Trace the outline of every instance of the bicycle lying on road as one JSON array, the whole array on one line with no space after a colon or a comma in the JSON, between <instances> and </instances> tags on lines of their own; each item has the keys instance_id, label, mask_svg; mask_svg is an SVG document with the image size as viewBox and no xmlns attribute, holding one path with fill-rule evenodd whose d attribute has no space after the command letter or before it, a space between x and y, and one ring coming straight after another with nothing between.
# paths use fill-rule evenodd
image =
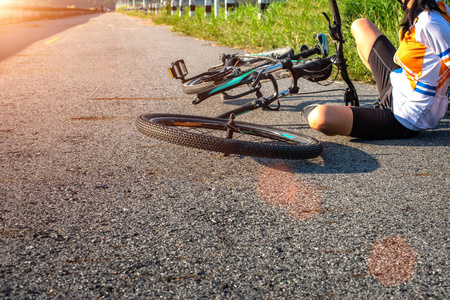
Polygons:
<instances>
[{"instance_id":1,"label":"bicycle lying on road","mask_svg":"<svg viewBox=\"0 0 450 300\"><path fill-rule=\"evenodd\" d=\"M258 98L263 96L258 95L261 80L267 79L267 75L260 71L272 72L280 70L279 65L277 69L272 66L279 64L281 59L287 59L294 55L294 50L289 47L285 47L254 54L223 54L219 57L222 63L218 65L211 67L205 72L199 74L189 78L185 78L188 72L183 59L177 60L171 64L169 71L172 77L181 81L183 92L187 94L197 94L193 104L197 104L210 97L219 93L223 93L236 87L248 85L252 88L249 93L256 92Z\"/></svg>"},{"instance_id":2,"label":"bicycle lying on road","mask_svg":"<svg viewBox=\"0 0 450 300\"><path fill-rule=\"evenodd\" d=\"M313 62L315 66L320 65L322 70L328 66L336 66L347 86L344 95L345 105L359 105L357 94L347 72L347 66L343 51L344 42L341 25L341 19L336 0L330 0L333 24L327 14L323 13L328 22L329 34L336 46L336 54L328 58L328 50L322 36L318 37L319 42L314 49L302 51L310 53L319 51L322 56L309 61L298 55L299 61L294 65L293 60L289 58L290 50L285 60L278 57L280 53L278 49L272 55L256 54L257 60L263 60L269 62L241 74L235 68L241 64L245 65L246 61L253 61L251 56L238 57L238 61L233 64L229 64L230 57L223 60L223 64L213 68L205 74L186 79L187 71L184 64L179 61L172 64L170 69L172 77L179 79L184 83L189 83L198 82L202 86L193 93L198 95L194 102L196 104L214 95L228 91L239 86L246 85L250 87L250 93L255 92L259 98L251 102L215 117L209 117L173 114L143 114L137 120L136 125L139 131L146 135L160 140L185 146L224 153L226 155L232 154L261 157L291 159L303 159L317 157L322 153L322 146L319 141L311 137L298 133L276 129L268 126L237 121L234 117L259 108L273 109L269 105L288 94L296 92L296 83L298 79L308 75L312 81L310 69L305 71L304 65ZM279 92L276 78L273 74L281 70L287 70L295 83L287 90ZM259 94L259 85L263 80L270 81L274 89L274 93L262 98ZM316 80L326 80L330 74L326 73ZM202 77L210 78L215 76L214 80L197 80ZM234 70L223 76L217 76L230 69Z\"/></svg>"}]
</instances>

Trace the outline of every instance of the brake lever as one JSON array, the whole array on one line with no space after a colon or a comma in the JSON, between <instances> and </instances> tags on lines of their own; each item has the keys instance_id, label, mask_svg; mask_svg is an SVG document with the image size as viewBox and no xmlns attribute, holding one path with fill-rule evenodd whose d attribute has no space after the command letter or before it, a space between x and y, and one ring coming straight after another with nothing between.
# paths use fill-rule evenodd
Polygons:
<instances>
[{"instance_id":1,"label":"brake lever","mask_svg":"<svg viewBox=\"0 0 450 300\"><path fill-rule=\"evenodd\" d=\"M327 13L323 12L322 13L327 20L328 22L329 29L331 29L331 20L328 15Z\"/></svg>"},{"instance_id":2,"label":"brake lever","mask_svg":"<svg viewBox=\"0 0 450 300\"><path fill-rule=\"evenodd\" d=\"M323 12L322 13L327 20L329 29L329 33L333 41L342 41L342 38L340 33L341 31L341 24L336 24L335 20L334 22L333 20L333 25L331 25L331 20L328 15L327 13Z\"/></svg>"}]
</instances>

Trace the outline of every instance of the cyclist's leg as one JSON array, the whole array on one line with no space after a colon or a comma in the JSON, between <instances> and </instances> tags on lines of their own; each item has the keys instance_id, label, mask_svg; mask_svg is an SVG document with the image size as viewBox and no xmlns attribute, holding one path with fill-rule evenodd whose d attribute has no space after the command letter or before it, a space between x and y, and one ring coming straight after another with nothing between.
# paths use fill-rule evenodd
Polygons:
<instances>
[{"instance_id":1,"label":"cyclist's leg","mask_svg":"<svg viewBox=\"0 0 450 300\"><path fill-rule=\"evenodd\" d=\"M326 105L319 105L310 112L308 116L308 122L311 128L319 131L327 135L341 135L346 136L350 135L353 125L353 114L351 108L348 106Z\"/></svg>"},{"instance_id":2,"label":"cyclist's leg","mask_svg":"<svg viewBox=\"0 0 450 300\"><path fill-rule=\"evenodd\" d=\"M413 137L419 133L419 131L414 131L410 130L397 121L391 109L385 108L352 107L353 117L353 127L350 136L354 137L370 139L396 139Z\"/></svg>"},{"instance_id":3,"label":"cyclist's leg","mask_svg":"<svg viewBox=\"0 0 450 300\"><path fill-rule=\"evenodd\" d=\"M311 111L307 117L310 127L328 135L342 135L349 136L353 127L353 114L351 108L347 107L326 105L321 105ZM372 51L372 47L380 36L383 36L382 32L368 19L362 18L353 22L352 27L352 33L355 38L358 52L364 64L371 70L372 69L369 63L369 58Z\"/></svg>"},{"instance_id":4,"label":"cyclist's leg","mask_svg":"<svg viewBox=\"0 0 450 300\"><path fill-rule=\"evenodd\" d=\"M391 107L391 87L389 79L389 73L399 67L393 62L393 57L395 53L395 48L392 44L376 27L372 22L367 19L358 19L352 26L352 30L355 36L361 57L364 63L372 70L380 96L382 107ZM325 105L318 107L310 112L307 118L311 128L318 130L328 135L350 135L354 127L360 126L354 122L352 109L345 107ZM379 115L375 113L374 122L381 119Z\"/></svg>"},{"instance_id":5,"label":"cyclist's leg","mask_svg":"<svg viewBox=\"0 0 450 300\"><path fill-rule=\"evenodd\" d=\"M355 38L359 55L364 63L372 72L376 83L377 89L379 93L380 101L384 107L391 107L392 105L390 97L391 92L390 75L391 72L399 68L393 60L396 50L394 46L370 20L366 19L358 19L352 23L352 33Z\"/></svg>"},{"instance_id":6,"label":"cyclist's leg","mask_svg":"<svg viewBox=\"0 0 450 300\"><path fill-rule=\"evenodd\" d=\"M371 139L395 139L412 137L418 134L418 131L413 131L408 129L398 122L390 109L384 108L350 107L346 106L324 105L319 105L309 113L308 120L311 127L327 135L340 135Z\"/></svg>"},{"instance_id":7,"label":"cyclist's leg","mask_svg":"<svg viewBox=\"0 0 450 300\"><path fill-rule=\"evenodd\" d=\"M353 108L347 107L327 105L321 105L311 111L307 117L309 125L314 129L328 135L340 135L370 138L398 138L403 137L405 128L403 126L399 127L391 111L373 111L369 110L367 114L360 114L355 115ZM358 51L362 60L373 73L380 96L382 107L390 108L392 104L391 89L389 77L390 72L398 68L393 59L396 49L392 44L370 20L366 19L358 19L352 25L352 32L357 43ZM396 131L389 135L389 131L394 128ZM366 135L365 130L372 128L373 130L368 130ZM360 115L364 118L358 118ZM364 108L362 112L366 112Z\"/></svg>"},{"instance_id":8,"label":"cyclist's leg","mask_svg":"<svg viewBox=\"0 0 450 300\"><path fill-rule=\"evenodd\" d=\"M369 57L371 50L372 52L372 47L379 36L383 35L381 31L369 20L365 18L355 20L352 24L351 29L352 34L355 39L357 50L360 57L363 62L367 68L371 70L371 68L368 62Z\"/></svg>"},{"instance_id":9,"label":"cyclist's leg","mask_svg":"<svg viewBox=\"0 0 450 300\"><path fill-rule=\"evenodd\" d=\"M386 36L382 35L377 38L374 44L368 60L369 65L370 65L379 95L379 104L383 107L388 108L392 108L392 86L390 80L390 76L391 72L395 70L400 68L394 61L394 57L396 50L392 43L388 40Z\"/></svg>"}]
</instances>

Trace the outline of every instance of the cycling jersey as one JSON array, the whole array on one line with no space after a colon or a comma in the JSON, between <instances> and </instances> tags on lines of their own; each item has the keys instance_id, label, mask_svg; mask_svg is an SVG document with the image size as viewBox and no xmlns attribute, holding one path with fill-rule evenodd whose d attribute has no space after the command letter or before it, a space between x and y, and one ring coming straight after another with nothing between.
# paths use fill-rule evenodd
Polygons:
<instances>
[{"instance_id":1,"label":"cycling jersey","mask_svg":"<svg viewBox=\"0 0 450 300\"><path fill-rule=\"evenodd\" d=\"M401 68L390 73L390 78L393 89L393 112L398 121L404 126L412 130L421 130L434 128L442 117L446 114L448 103L448 89L450 82L450 8L439 0L438 4L445 13L441 14L435 11L429 12L423 11L417 18L412 28L401 41L393 61Z\"/></svg>"}]
</instances>

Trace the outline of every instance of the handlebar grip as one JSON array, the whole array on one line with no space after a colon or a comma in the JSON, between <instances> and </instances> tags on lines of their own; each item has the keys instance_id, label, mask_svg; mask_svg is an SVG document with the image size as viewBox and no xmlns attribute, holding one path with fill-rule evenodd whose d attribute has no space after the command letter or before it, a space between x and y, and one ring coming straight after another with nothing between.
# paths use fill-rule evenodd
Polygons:
<instances>
[{"instance_id":1,"label":"handlebar grip","mask_svg":"<svg viewBox=\"0 0 450 300\"><path fill-rule=\"evenodd\" d=\"M341 19L339 11L336 0L330 0L330 4L332 12L333 19L336 24L341 24Z\"/></svg>"},{"instance_id":2,"label":"handlebar grip","mask_svg":"<svg viewBox=\"0 0 450 300\"><path fill-rule=\"evenodd\" d=\"M315 47L309 50L307 50L303 56L303 58L307 58L308 57L316 54L320 54L320 49L319 49Z\"/></svg>"},{"instance_id":3,"label":"handlebar grip","mask_svg":"<svg viewBox=\"0 0 450 300\"><path fill-rule=\"evenodd\" d=\"M307 58L311 56L316 54L320 54L321 52L321 50L316 47L313 48L305 51L304 51L292 57L291 58L291 59L296 60L304 58Z\"/></svg>"}]
</instances>

